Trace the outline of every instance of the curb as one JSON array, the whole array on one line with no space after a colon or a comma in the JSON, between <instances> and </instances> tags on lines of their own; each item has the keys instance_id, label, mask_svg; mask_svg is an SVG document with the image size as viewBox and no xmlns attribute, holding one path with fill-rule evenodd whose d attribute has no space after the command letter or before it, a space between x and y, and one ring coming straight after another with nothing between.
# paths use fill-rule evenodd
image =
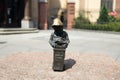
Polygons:
<instances>
[{"instance_id":1,"label":"curb","mask_svg":"<svg viewBox=\"0 0 120 80\"><path fill-rule=\"evenodd\" d=\"M39 31L39 30L34 28L28 29L15 28L8 28L6 29L0 29L0 35L8 35L15 34L19 34L32 33L38 33Z\"/></svg>"}]
</instances>

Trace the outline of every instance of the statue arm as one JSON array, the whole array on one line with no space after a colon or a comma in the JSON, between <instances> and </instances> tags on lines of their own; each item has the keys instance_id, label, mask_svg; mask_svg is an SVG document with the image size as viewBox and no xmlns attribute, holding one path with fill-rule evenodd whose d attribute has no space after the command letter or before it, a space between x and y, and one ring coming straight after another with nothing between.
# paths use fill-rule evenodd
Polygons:
<instances>
[{"instance_id":1,"label":"statue arm","mask_svg":"<svg viewBox=\"0 0 120 80\"><path fill-rule=\"evenodd\" d=\"M64 40L62 42L65 44L69 44L70 42L69 38L67 33L66 32L66 37L62 39Z\"/></svg>"},{"instance_id":2,"label":"statue arm","mask_svg":"<svg viewBox=\"0 0 120 80\"><path fill-rule=\"evenodd\" d=\"M53 39L54 34L52 33L49 40L50 45L54 48L55 46L55 41Z\"/></svg>"},{"instance_id":3,"label":"statue arm","mask_svg":"<svg viewBox=\"0 0 120 80\"><path fill-rule=\"evenodd\" d=\"M61 39L62 40L58 43L61 44L61 47L66 48L67 48L68 45L70 41L68 35L66 33L66 37Z\"/></svg>"},{"instance_id":4,"label":"statue arm","mask_svg":"<svg viewBox=\"0 0 120 80\"><path fill-rule=\"evenodd\" d=\"M70 43L70 41L68 36L67 34L65 41L64 40L65 45L64 43L65 48L67 48L69 43Z\"/></svg>"}]
</instances>

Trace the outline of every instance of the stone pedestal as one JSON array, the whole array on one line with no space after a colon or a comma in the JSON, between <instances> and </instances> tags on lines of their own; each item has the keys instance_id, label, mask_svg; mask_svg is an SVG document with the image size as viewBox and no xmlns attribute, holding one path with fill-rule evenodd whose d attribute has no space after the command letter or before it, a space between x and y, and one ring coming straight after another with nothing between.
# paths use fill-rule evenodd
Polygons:
<instances>
[{"instance_id":1,"label":"stone pedestal","mask_svg":"<svg viewBox=\"0 0 120 80\"><path fill-rule=\"evenodd\" d=\"M71 29L72 28L74 24L75 12L75 1L73 0L68 0L67 7L68 11L67 12L67 29Z\"/></svg>"},{"instance_id":2,"label":"stone pedestal","mask_svg":"<svg viewBox=\"0 0 120 80\"><path fill-rule=\"evenodd\" d=\"M38 12L39 16L39 24L38 22L39 26L39 29L44 29L45 31L48 27L47 22L47 14L48 4L47 0L39 0L39 8Z\"/></svg>"},{"instance_id":3,"label":"stone pedestal","mask_svg":"<svg viewBox=\"0 0 120 80\"><path fill-rule=\"evenodd\" d=\"M23 19L21 23L22 23L21 27L22 25L22 28L26 29L31 28L33 28L33 22L30 20L25 20Z\"/></svg>"},{"instance_id":4,"label":"stone pedestal","mask_svg":"<svg viewBox=\"0 0 120 80\"><path fill-rule=\"evenodd\" d=\"M65 67L64 63L65 53L65 49L54 48L54 52L53 65L53 70L56 71L63 71Z\"/></svg>"}]
</instances>

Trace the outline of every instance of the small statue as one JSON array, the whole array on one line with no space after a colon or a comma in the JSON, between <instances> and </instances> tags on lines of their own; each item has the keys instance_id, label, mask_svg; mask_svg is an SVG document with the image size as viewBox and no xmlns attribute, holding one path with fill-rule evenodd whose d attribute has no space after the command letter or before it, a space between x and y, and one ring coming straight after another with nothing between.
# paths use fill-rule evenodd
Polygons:
<instances>
[{"instance_id":1,"label":"small statue","mask_svg":"<svg viewBox=\"0 0 120 80\"><path fill-rule=\"evenodd\" d=\"M64 65L65 51L70 41L69 40L67 32L63 31L63 24L59 18L55 18L53 22L52 27L54 30L54 31L51 35L49 42L50 44L54 49L53 52L54 50L54 57L53 68L54 72L55 70L59 70L59 71L64 69L64 66L66 65Z\"/></svg>"},{"instance_id":2,"label":"small statue","mask_svg":"<svg viewBox=\"0 0 120 80\"><path fill-rule=\"evenodd\" d=\"M52 33L49 41L50 45L54 48L61 48L66 49L70 41L69 40L67 32L63 31L63 24L60 20L59 18L55 18L53 22L52 27L54 29L54 33Z\"/></svg>"}]
</instances>

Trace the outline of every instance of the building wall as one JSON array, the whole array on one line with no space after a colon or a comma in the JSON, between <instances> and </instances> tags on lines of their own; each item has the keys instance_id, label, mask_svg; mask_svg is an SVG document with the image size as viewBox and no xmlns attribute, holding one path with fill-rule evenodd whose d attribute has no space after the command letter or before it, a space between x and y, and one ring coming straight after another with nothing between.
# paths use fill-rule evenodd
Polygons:
<instances>
[{"instance_id":1,"label":"building wall","mask_svg":"<svg viewBox=\"0 0 120 80\"><path fill-rule=\"evenodd\" d=\"M98 19L101 6L101 0L85 0L85 7L86 17L92 22L96 22L97 18ZM94 3L93 4L93 2L94 2Z\"/></svg>"},{"instance_id":2,"label":"building wall","mask_svg":"<svg viewBox=\"0 0 120 80\"><path fill-rule=\"evenodd\" d=\"M116 0L116 10L120 10L120 0Z\"/></svg>"},{"instance_id":3,"label":"building wall","mask_svg":"<svg viewBox=\"0 0 120 80\"><path fill-rule=\"evenodd\" d=\"M87 18L92 22L96 22L99 16L100 12L101 4L101 0L75 0L75 17L78 17L80 12L84 12L85 13L85 17ZM113 0L113 8L111 9L115 10L115 8L120 15L120 0Z\"/></svg>"},{"instance_id":4,"label":"building wall","mask_svg":"<svg viewBox=\"0 0 120 80\"><path fill-rule=\"evenodd\" d=\"M113 9L115 12L116 4L116 0L113 0Z\"/></svg>"},{"instance_id":5,"label":"building wall","mask_svg":"<svg viewBox=\"0 0 120 80\"><path fill-rule=\"evenodd\" d=\"M116 5L115 8L116 6L115 10L117 11L119 18L120 16L120 0L116 0Z\"/></svg>"},{"instance_id":6,"label":"building wall","mask_svg":"<svg viewBox=\"0 0 120 80\"><path fill-rule=\"evenodd\" d=\"M78 14L82 12L83 13L84 11L85 14L86 19L87 18L92 22L96 22L96 21L99 16L100 6L101 8L100 4L101 6L101 0L75 0L75 17L78 17L80 15Z\"/></svg>"},{"instance_id":7,"label":"building wall","mask_svg":"<svg viewBox=\"0 0 120 80\"><path fill-rule=\"evenodd\" d=\"M96 22L99 16L101 5L101 0L71 0L74 1L75 5L75 13L74 11L75 18L78 17L80 12L84 12L85 13L85 17L87 18L92 22ZM65 19L67 19L67 10L68 0L45 0L47 4L47 22L48 24L51 23L51 16L57 16L59 12L61 9L65 11ZM37 8L38 4L38 1L41 1L39 0L32 0L32 13L33 11L32 16L33 22L36 22L33 24L37 25L37 21L38 19L37 20L39 13L38 15L38 10L41 10ZM120 0L113 0L113 10L114 10L116 9L119 13L120 11L120 5L119 7L120 3ZM42 12L41 13L42 15Z\"/></svg>"},{"instance_id":8,"label":"building wall","mask_svg":"<svg viewBox=\"0 0 120 80\"><path fill-rule=\"evenodd\" d=\"M31 12L32 14L31 15L33 23L34 28L37 28L38 26L38 0L31 0Z\"/></svg>"},{"instance_id":9,"label":"building wall","mask_svg":"<svg viewBox=\"0 0 120 80\"><path fill-rule=\"evenodd\" d=\"M58 13L59 8L61 8L61 5L59 0L48 0L48 16L55 15Z\"/></svg>"},{"instance_id":10,"label":"building wall","mask_svg":"<svg viewBox=\"0 0 120 80\"><path fill-rule=\"evenodd\" d=\"M52 19L51 18L52 16L57 17L60 13L62 9L64 12L64 18L66 21L67 17L67 12L66 14L67 10L66 12L67 8L67 0L62 1L64 0L48 0L48 9L47 13L48 11L47 15L48 27L50 27L52 23Z\"/></svg>"},{"instance_id":11,"label":"building wall","mask_svg":"<svg viewBox=\"0 0 120 80\"><path fill-rule=\"evenodd\" d=\"M75 0L76 4L75 2L75 17L78 17L80 12L81 6L80 2L81 4L81 0ZM83 6L84 6L84 5L83 4Z\"/></svg>"},{"instance_id":12,"label":"building wall","mask_svg":"<svg viewBox=\"0 0 120 80\"><path fill-rule=\"evenodd\" d=\"M57 15L60 9L66 9L67 7L67 0L62 1L64 0L48 0L48 13L49 17L51 15Z\"/></svg>"},{"instance_id":13,"label":"building wall","mask_svg":"<svg viewBox=\"0 0 120 80\"><path fill-rule=\"evenodd\" d=\"M64 9L68 8L67 7L67 0L62 1L64 0L59 0L60 4L61 4L61 8Z\"/></svg>"},{"instance_id":14,"label":"building wall","mask_svg":"<svg viewBox=\"0 0 120 80\"><path fill-rule=\"evenodd\" d=\"M73 7L75 7L73 11L76 11L74 12L75 18L78 17L80 12L85 12L85 17L89 19L92 22L96 22L97 18L98 19L101 6L101 0L28 0L31 1L30 5L30 9L31 13L30 17L33 23L33 27L36 28L39 26L40 22L39 20L45 18L44 20L46 21L45 24L49 23L51 20L51 18L50 20L51 16L57 16L60 10L64 10L64 16L66 23L68 18L67 10L68 11L67 7L68 9L68 1L74 1L72 2L76 5ZM115 9L120 16L120 0L113 0L113 9L114 11ZM42 7L43 8L42 10L40 4L41 2L45 2L44 8ZM40 16L40 14L45 14L45 16Z\"/></svg>"},{"instance_id":15,"label":"building wall","mask_svg":"<svg viewBox=\"0 0 120 80\"><path fill-rule=\"evenodd\" d=\"M85 0L80 0L80 5L79 4L80 10L80 11L84 11L85 9ZM77 2L76 1L76 3L77 3ZM78 1L79 1L79 0L78 0Z\"/></svg>"}]
</instances>

